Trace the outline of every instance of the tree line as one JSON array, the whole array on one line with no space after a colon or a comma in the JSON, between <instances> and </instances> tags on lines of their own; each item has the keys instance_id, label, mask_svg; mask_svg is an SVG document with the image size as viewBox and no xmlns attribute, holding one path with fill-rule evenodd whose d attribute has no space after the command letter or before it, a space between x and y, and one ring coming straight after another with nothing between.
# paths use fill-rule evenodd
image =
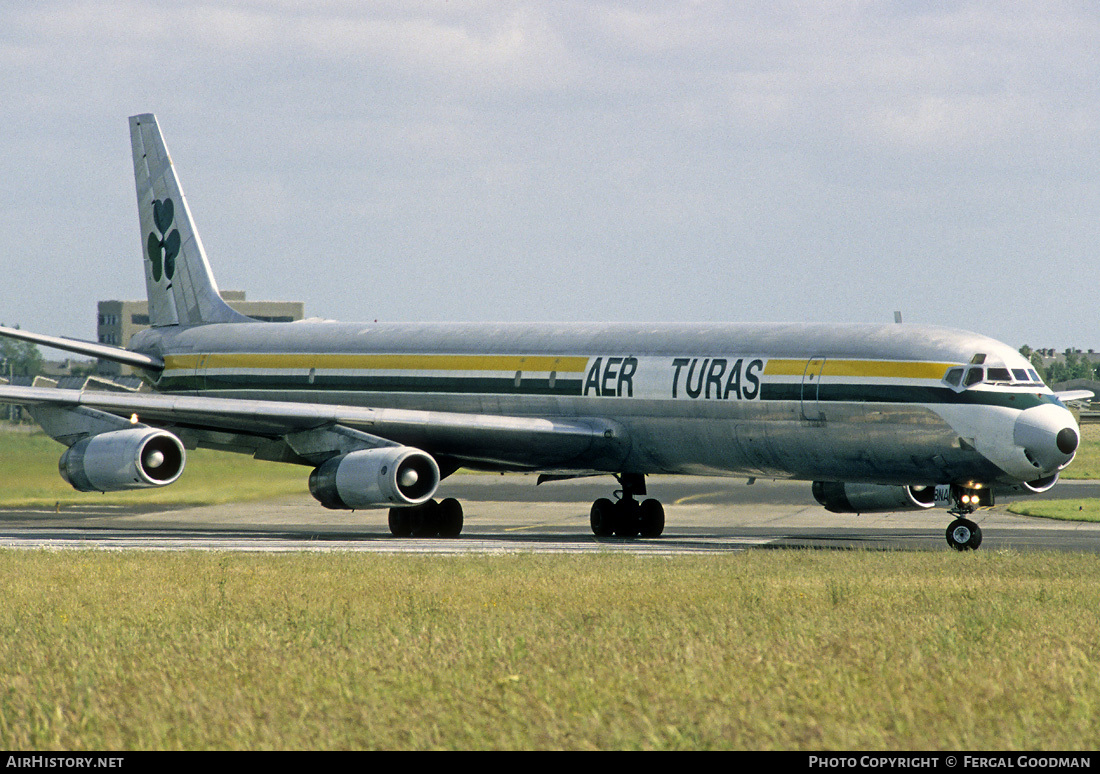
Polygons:
<instances>
[{"instance_id":1,"label":"tree line","mask_svg":"<svg viewBox=\"0 0 1100 774\"><path fill-rule=\"evenodd\" d=\"M0 377L7 379L14 376L36 376L41 372L44 360L36 345L30 342L6 338L0 338Z\"/></svg>"},{"instance_id":2,"label":"tree line","mask_svg":"<svg viewBox=\"0 0 1100 774\"><path fill-rule=\"evenodd\" d=\"M1048 365L1044 365L1044 358L1025 344L1019 352L1030 361L1047 385L1051 385L1076 379L1100 380L1100 361L1092 363L1087 355L1070 348L1063 353L1063 359L1053 361Z\"/></svg>"}]
</instances>

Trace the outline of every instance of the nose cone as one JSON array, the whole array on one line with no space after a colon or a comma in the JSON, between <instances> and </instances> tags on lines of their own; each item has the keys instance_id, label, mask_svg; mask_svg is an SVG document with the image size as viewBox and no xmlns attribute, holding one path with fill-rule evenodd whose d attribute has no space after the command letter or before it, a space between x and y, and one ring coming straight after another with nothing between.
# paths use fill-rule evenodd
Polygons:
<instances>
[{"instance_id":1,"label":"nose cone","mask_svg":"<svg viewBox=\"0 0 1100 774\"><path fill-rule=\"evenodd\" d=\"M1060 450L1065 454L1074 454L1078 445L1078 433L1073 429L1068 427L1060 430L1056 437L1056 444Z\"/></svg>"},{"instance_id":2,"label":"nose cone","mask_svg":"<svg viewBox=\"0 0 1100 774\"><path fill-rule=\"evenodd\" d=\"M1015 422L1014 435L1015 443L1022 448L1029 461L1035 465L1038 474L1048 475L1065 467L1072 460L1079 445L1079 430L1071 412L1060 406L1049 404L1024 410Z\"/></svg>"}]
</instances>

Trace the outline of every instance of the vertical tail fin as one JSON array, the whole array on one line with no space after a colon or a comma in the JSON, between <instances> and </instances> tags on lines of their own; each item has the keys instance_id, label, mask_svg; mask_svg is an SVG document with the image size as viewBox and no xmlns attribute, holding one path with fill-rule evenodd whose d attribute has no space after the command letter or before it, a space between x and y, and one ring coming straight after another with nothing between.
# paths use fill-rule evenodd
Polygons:
<instances>
[{"instance_id":1,"label":"vertical tail fin","mask_svg":"<svg viewBox=\"0 0 1100 774\"><path fill-rule=\"evenodd\" d=\"M251 321L247 317L233 310L222 300L154 114L142 114L129 118L151 326L159 326Z\"/></svg>"}]
</instances>

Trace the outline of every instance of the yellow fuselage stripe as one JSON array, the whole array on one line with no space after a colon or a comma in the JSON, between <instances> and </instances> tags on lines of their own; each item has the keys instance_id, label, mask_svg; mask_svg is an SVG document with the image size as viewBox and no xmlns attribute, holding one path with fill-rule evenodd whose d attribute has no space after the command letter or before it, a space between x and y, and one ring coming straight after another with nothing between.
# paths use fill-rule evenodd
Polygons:
<instances>
[{"instance_id":1,"label":"yellow fuselage stripe","mask_svg":"<svg viewBox=\"0 0 1100 774\"><path fill-rule=\"evenodd\" d=\"M226 353L222 354L177 355L165 357L166 370L227 369L258 369L291 370L314 369L349 370L459 371L480 371L503 372L519 371L572 373L585 371L588 359L584 357L465 355L409 355L297 354Z\"/></svg>"},{"instance_id":2,"label":"yellow fuselage stripe","mask_svg":"<svg viewBox=\"0 0 1100 774\"><path fill-rule=\"evenodd\" d=\"M902 378L917 379L942 379L948 368L959 364L915 361L879 361L830 359L824 360L824 373L822 374L822 360L788 359L772 359L767 361L763 375L774 376L801 376L809 371L817 376L838 377Z\"/></svg>"}]
</instances>

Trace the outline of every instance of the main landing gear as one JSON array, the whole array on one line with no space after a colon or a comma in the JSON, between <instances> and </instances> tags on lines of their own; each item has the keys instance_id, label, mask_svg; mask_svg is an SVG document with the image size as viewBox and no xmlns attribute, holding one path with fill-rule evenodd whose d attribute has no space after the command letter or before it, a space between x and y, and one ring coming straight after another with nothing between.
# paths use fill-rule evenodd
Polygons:
<instances>
[{"instance_id":1,"label":"main landing gear","mask_svg":"<svg viewBox=\"0 0 1100 774\"><path fill-rule=\"evenodd\" d=\"M463 528L463 511L460 502L452 497L437 502L434 498L418 506L390 508L388 521L391 534L397 537L436 537L451 538L458 537Z\"/></svg>"},{"instance_id":2,"label":"main landing gear","mask_svg":"<svg viewBox=\"0 0 1100 774\"><path fill-rule=\"evenodd\" d=\"M982 543L982 532L980 526L966 517L972 513L979 507L993 506L992 491L987 489L968 488L959 486L951 486L953 506L949 512L957 517L946 529L946 538L949 545L957 551L977 550Z\"/></svg>"},{"instance_id":3,"label":"main landing gear","mask_svg":"<svg viewBox=\"0 0 1100 774\"><path fill-rule=\"evenodd\" d=\"M622 487L621 491L616 492L617 502L606 498L597 499L592 505L590 513L590 523L593 534L599 537L615 536L627 538L644 537L650 538L659 536L663 533L665 519L663 505L657 500L648 498L639 503L635 496L645 496L646 492L644 478L642 474L623 474L616 477Z\"/></svg>"},{"instance_id":4,"label":"main landing gear","mask_svg":"<svg viewBox=\"0 0 1100 774\"><path fill-rule=\"evenodd\" d=\"M638 497L645 497L646 492L644 476L640 474L624 474L615 476L622 488L615 493L616 500L601 498L593 502L590 513L590 526L597 537L654 538L663 534L665 520L664 508L660 501L651 498L639 501ZM463 526L463 510L460 502L452 497L439 501L432 499L420 505L389 509L388 521L391 534L396 537L433 538L454 538L460 536Z\"/></svg>"}]
</instances>

